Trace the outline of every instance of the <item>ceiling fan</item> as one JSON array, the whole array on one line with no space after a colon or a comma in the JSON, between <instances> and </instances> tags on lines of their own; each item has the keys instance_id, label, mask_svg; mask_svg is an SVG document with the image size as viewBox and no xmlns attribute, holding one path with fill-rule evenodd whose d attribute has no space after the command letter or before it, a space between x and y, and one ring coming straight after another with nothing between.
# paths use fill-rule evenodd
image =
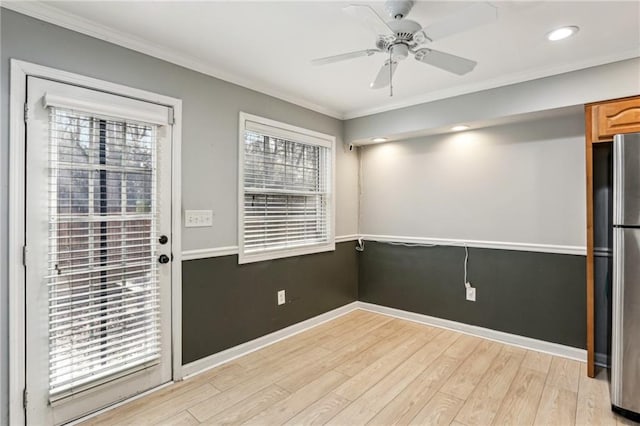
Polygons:
<instances>
[{"instance_id":1,"label":"ceiling fan","mask_svg":"<svg viewBox=\"0 0 640 426\"><path fill-rule=\"evenodd\" d=\"M388 58L369 87L376 89L391 85L391 97L392 95L392 79L399 62L405 59L411 54L419 61L458 75L463 75L473 70L477 64L476 61L420 46L492 21L497 18L496 8L488 3L477 3L464 9L458 13L425 27L414 21L405 18L414 4L414 0L386 0L384 8L392 19L386 23L369 5L350 5L343 9L348 14L359 20L376 33L375 48L368 49L316 59L311 62L315 65L322 65L355 58L369 56L380 53L388 54Z\"/></svg>"}]
</instances>

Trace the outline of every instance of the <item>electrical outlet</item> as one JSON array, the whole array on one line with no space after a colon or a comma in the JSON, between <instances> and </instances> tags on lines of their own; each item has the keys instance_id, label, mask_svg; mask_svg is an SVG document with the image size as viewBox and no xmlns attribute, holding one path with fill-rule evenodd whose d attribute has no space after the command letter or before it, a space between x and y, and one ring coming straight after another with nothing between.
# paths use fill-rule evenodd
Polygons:
<instances>
[{"instance_id":1,"label":"electrical outlet","mask_svg":"<svg viewBox=\"0 0 640 426\"><path fill-rule=\"evenodd\" d=\"M277 292L277 303L278 305L282 305L286 303L286 299L285 290L281 290Z\"/></svg>"},{"instance_id":2,"label":"electrical outlet","mask_svg":"<svg viewBox=\"0 0 640 426\"><path fill-rule=\"evenodd\" d=\"M476 300L476 288L472 287L467 287L466 290L466 300L475 302Z\"/></svg>"}]
</instances>

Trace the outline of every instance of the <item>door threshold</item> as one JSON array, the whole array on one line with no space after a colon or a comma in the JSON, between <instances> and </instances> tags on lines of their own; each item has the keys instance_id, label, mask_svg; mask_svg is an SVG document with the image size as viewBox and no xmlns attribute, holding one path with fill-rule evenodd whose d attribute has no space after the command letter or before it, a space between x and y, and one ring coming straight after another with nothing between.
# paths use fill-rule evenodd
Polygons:
<instances>
[{"instance_id":1,"label":"door threshold","mask_svg":"<svg viewBox=\"0 0 640 426\"><path fill-rule=\"evenodd\" d=\"M172 380L168 382L130 397L124 399L115 403L108 405L98 410L64 424L67 426L72 426L80 424L91 419L111 410L151 394L164 388L174 384L176 382Z\"/></svg>"}]
</instances>

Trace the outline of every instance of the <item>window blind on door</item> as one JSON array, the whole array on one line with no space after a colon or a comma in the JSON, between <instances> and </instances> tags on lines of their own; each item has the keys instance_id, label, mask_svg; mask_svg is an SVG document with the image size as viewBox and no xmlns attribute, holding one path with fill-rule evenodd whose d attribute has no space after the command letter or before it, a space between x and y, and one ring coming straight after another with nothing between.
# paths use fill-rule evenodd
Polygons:
<instances>
[{"instance_id":1,"label":"window blind on door","mask_svg":"<svg viewBox=\"0 0 640 426\"><path fill-rule=\"evenodd\" d=\"M243 181L242 254L248 257L253 254L279 251L328 243L330 239L330 220L331 150L327 146L270 136L273 132L258 132L256 127L247 127L244 132L244 146Z\"/></svg>"},{"instance_id":2,"label":"window blind on door","mask_svg":"<svg viewBox=\"0 0 640 426\"><path fill-rule=\"evenodd\" d=\"M49 169L48 205L49 209L49 257L46 277L49 303L49 378L51 399L59 398L120 374L154 364L160 356L160 312L156 225L158 204L156 175L157 155L157 125L107 117L50 106Z\"/></svg>"}]
</instances>

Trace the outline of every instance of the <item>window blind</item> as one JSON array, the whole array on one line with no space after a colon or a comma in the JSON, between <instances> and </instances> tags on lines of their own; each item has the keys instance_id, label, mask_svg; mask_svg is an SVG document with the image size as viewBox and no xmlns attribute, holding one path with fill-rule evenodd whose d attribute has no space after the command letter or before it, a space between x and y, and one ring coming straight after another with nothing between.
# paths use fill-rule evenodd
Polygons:
<instances>
[{"instance_id":1,"label":"window blind","mask_svg":"<svg viewBox=\"0 0 640 426\"><path fill-rule=\"evenodd\" d=\"M155 363L160 356L159 289L155 230L157 213L156 186L156 125L104 117L57 107L50 107L49 168L48 202L49 206L49 251L47 283L49 306L49 369L50 397L55 399L89 386L94 382L126 371Z\"/></svg>"},{"instance_id":2,"label":"window blind","mask_svg":"<svg viewBox=\"0 0 640 426\"><path fill-rule=\"evenodd\" d=\"M244 132L243 197L243 223L242 234L244 255L276 251L328 243L330 238L330 205L331 149L326 146L269 136L275 132L257 133L258 127L254 126Z\"/></svg>"}]
</instances>

